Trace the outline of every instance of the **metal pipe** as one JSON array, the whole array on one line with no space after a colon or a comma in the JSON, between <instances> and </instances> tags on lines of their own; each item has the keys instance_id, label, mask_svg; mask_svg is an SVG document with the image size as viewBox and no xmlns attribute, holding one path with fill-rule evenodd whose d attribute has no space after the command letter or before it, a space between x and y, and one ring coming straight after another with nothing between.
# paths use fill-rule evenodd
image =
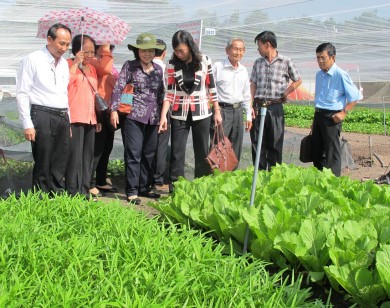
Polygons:
<instances>
[{"instance_id":1,"label":"metal pipe","mask_svg":"<svg viewBox=\"0 0 390 308\"><path fill-rule=\"evenodd\" d=\"M260 154L261 150L265 119L267 108L265 107L261 107L259 133L257 141L256 154L254 168L254 172L253 176L251 194L249 207L252 207L254 202L255 194L256 190L256 186L258 171L258 167L260 159ZM249 235L250 230L249 229L249 225L246 226L244 241L243 250L244 255L247 252Z\"/></svg>"}]
</instances>

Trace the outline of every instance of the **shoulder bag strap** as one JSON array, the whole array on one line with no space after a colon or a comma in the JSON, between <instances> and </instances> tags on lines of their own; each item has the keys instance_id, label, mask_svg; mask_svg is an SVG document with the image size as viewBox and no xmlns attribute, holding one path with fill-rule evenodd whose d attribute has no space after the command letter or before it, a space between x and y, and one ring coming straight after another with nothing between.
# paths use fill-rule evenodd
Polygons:
<instances>
[{"instance_id":1,"label":"shoulder bag strap","mask_svg":"<svg viewBox=\"0 0 390 308\"><path fill-rule=\"evenodd\" d=\"M98 94L97 92L89 80L89 79L86 75L82 68L79 67L79 68L81 71L83 75L84 75L88 82L92 90L95 95Z\"/></svg>"}]
</instances>

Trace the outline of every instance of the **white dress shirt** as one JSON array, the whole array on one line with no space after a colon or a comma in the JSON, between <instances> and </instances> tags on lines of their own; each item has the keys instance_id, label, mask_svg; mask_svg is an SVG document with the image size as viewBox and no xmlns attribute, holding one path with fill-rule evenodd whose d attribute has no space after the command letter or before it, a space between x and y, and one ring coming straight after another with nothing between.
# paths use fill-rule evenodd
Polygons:
<instances>
[{"instance_id":1,"label":"white dress shirt","mask_svg":"<svg viewBox=\"0 0 390 308\"><path fill-rule=\"evenodd\" d=\"M218 101L230 104L239 103L241 102L244 109L246 113L246 120L249 121L252 119L251 112L251 107L250 103L251 99L249 78L247 70L243 65L239 63L237 68L235 69L230 62L228 58L223 61L215 62L213 66L213 71L216 82L218 97Z\"/></svg>"},{"instance_id":2,"label":"white dress shirt","mask_svg":"<svg viewBox=\"0 0 390 308\"><path fill-rule=\"evenodd\" d=\"M68 95L69 73L69 69L67 61L63 58L58 61L57 66L54 65L55 59L45 46L43 49L34 52L30 54L23 59L19 70L19 74L16 97L20 118L25 129L34 127L30 115L31 104L54 108L68 108Z\"/></svg>"}]
</instances>

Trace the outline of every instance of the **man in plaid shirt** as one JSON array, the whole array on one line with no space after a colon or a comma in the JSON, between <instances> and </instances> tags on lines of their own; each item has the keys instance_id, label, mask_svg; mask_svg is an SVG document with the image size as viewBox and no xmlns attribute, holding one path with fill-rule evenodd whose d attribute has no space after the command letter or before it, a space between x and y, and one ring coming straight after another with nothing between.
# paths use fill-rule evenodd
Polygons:
<instances>
[{"instance_id":1,"label":"man in plaid shirt","mask_svg":"<svg viewBox=\"0 0 390 308\"><path fill-rule=\"evenodd\" d=\"M253 163L255 163L256 151L257 146L260 122L260 108L263 106L267 108L267 112L265 117L263 137L258 168L262 170L269 170L278 163L281 164L284 135L284 129L285 123L283 105L287 100L287 96L298 87L299 87L302 81L299 73L291 59L280 54L277 50L277 40L275 34L270 31L264 31L257 35L255 39L261 57L256 60L254 64L250 79L251 84L250 87L255 115L253 125L251 130L252 154Z\"/></svg>"}]
</instances>

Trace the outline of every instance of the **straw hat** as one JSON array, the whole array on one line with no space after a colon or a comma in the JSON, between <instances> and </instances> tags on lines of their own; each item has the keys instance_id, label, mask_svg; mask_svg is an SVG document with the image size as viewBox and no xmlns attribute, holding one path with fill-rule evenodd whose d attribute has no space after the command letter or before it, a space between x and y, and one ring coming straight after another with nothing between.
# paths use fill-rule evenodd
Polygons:
<instances>
[{"instance_id":1,"label":"straw hat","mask_svg":"<svg viewBox=\"0 0 390 308\"><path fill-rule=\"evenodd\" d=\"M159 45L158 46L156 39L155 35L154 35L150 33L142 33L137 37L136 44L128 44L128 48L129 50L133 50L133 48L142 49L156 49L163 50L165 46Z\"/></svg>"}]
</instances>

